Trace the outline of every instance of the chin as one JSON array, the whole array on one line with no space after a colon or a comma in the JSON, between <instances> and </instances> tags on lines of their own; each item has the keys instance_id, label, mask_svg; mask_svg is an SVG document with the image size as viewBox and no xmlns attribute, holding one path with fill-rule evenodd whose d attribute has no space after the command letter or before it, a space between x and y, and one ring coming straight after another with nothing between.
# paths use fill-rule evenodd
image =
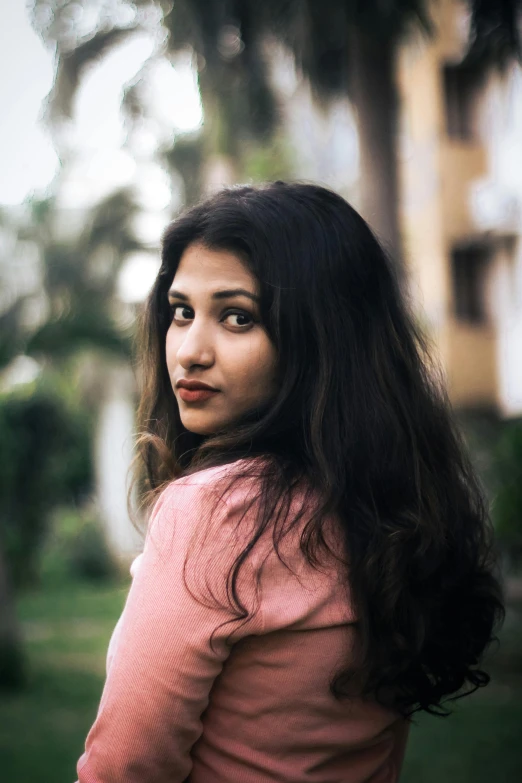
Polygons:
<instances>
[{"instance_id":1,"label":"chin","mask_svg":"<svg viewBox=\"0 0 522 783\"><path fill-rule=\"evenodd\" d=\"M186 430L194 434L205 436L203 435L210 435L214 432L211 428L202 426L192 425L183 424Z\"/></svg>"},{"instance_id":2,"label":"chin","mask_svg":"<svg viewBox=\"0 0 522 783\"><path fill-rule=\"evenodd\" d=\"M194 418L190 417L186 417L184 421L183 417L181 420L183 425L185 429L195 434L202 435L210 435L218 428L214 425L213 427L212 423L202 421L198 421Z\"/></svg>"},{"instance_id":3,"label":"chin","mask_svg":"<svg viewBox=\"0 0 522 783\"><path fill-rule=\"evenodd\" d=\"M182 417L181 421L186 430L199 435L214 435L216 432L225 428L232 422L224 421L226 422L218 421L207 421L199 420L195 417Z\"/></svg>"}]
</instances>

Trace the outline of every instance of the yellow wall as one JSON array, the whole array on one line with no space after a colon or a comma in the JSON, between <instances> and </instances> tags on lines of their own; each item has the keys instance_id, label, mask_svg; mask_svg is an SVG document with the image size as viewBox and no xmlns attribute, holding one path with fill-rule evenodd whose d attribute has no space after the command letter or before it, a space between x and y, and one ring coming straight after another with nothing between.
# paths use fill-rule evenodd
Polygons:
<instances>
[{"instance_id":1,"label":"yellow wall","mask_svg":"<svg viewBox=\"0 0 522 783\"><path fill-rule=\"evenodd\" d=\"M450 399L457 406L496 405L498 391L496 362L497 339L493 322L483 325L460 323L452 316L453 300L450 265L451 249L456 242L479 236L469 209L472 182L487 175L486 149L479 143L449 139L446 132L442 69L445 62L460 60L465 42L458 19L463 4L455 0L442 0L432 7L438 32L434 39L418 38L408 43L401 52L398 68L398 82L402 105L402 121L400 178L402 194L401 205L401 227L413 299L417 303L420 320L427 326L446 375Z\"/></svg>"},{"instance_id":2,"label":"yellow wall","mask_svg":"<svg viewBox=\"0 0 522 783\"><path fill-rule=\"evenodd\" d=\"M489 405L497 400L496 337L495 330L488 326L477 326L465 324L449 319L446 327L448 352L446 358L446 371L449 396L455 406L476 406Z\"/></svg>"},{"instance_id":3,"label":"yellow wall","mask_svg":"<svg viewBox=\"0 0 522 783\"><path fill-rule=\"evenodd\" d=\"M470 200L470 185L475 180L484 177L487 173L487 155L484 147L481 143L465 142L446 138L441 144L441 198L445 237L450 240L457 240L477 233L469 208Z\"/></svg>"}]
</instances>

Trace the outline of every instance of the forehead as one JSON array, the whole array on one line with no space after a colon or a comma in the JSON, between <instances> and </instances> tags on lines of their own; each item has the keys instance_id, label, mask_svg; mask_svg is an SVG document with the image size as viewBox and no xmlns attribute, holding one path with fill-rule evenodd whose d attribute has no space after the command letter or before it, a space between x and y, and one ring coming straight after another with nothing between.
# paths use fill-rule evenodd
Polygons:
<instances>
[{"instance_id":1,"label":"forehead","mask_svg":"<svg viewBox=\"0 0 522 783\"><path fill-rule=\"evenodd\" d=\"M182 285L191 285L201 288L214 288L217 284L222 284L228 287L242 287L247 288L255 292L258 288L257 280L248 268L245 262L237 255L230 251L218 249L214 250L209 249L199 244L191 244L184 252L181 258L173 280L180 289Z\"/></svg>"}]
</instances>

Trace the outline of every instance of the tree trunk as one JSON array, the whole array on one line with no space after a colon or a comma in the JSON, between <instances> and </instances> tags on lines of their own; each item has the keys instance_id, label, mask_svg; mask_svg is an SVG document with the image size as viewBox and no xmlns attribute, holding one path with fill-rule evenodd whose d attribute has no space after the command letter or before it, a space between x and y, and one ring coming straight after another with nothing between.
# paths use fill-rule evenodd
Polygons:
<instances>
[{"instance_id":1,"label":"tree trunk","mask_svg":"<svg viewBox=\"0 0 522 783\"><path fill-rule=\"evenodd\" d=\"M360 211L391 255L399 272L402 272L399 218L398 155L398 127L399 105L396 81L396 43L384 40L375 40L354 28L350 34L349 58L350 94L357 117L360 161Z\"/></svg>"},{"instance_id":2,"label":"tree trunk","mask_svg":"<svg viewBox=\"0 0 522 783\"><path fill-rule=\"evenodd\" d=\"M6 690L20 688L25 680L25 660L22 647L21 635L16 618L13 598L11 590L3 551L0 544L0 689Z\"/></svg>"}]
</instances>

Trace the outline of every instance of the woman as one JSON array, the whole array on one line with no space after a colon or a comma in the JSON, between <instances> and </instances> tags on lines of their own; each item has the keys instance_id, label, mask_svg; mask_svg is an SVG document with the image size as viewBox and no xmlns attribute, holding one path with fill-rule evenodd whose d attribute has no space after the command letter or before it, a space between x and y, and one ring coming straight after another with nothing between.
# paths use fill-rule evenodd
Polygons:
<instances>
[{"instance_id":1,"label":"woman","mask_svg":"<svg viewBox=\"0 0 522 783\"><path fill-rule=\"evenodd\" d=\"M401 298L394 270L365 222L341 197L318 186L277 182L261 188L243 187L225 191L188 211L168 228L163 238L162 265L144 311L142 352L144 387L139 414L142 431L138 449L146 469L148 498L155 501L142 554L132 563L133 583L109 650L107 678L98 714L78 765L79 783L231 783L326 783L397 782L412 715L418 710L447 715L443 699L475 690L490 680L478 663L504 613L486 505L429 362L426 345Z\"/></svg>"}]
</instances>

